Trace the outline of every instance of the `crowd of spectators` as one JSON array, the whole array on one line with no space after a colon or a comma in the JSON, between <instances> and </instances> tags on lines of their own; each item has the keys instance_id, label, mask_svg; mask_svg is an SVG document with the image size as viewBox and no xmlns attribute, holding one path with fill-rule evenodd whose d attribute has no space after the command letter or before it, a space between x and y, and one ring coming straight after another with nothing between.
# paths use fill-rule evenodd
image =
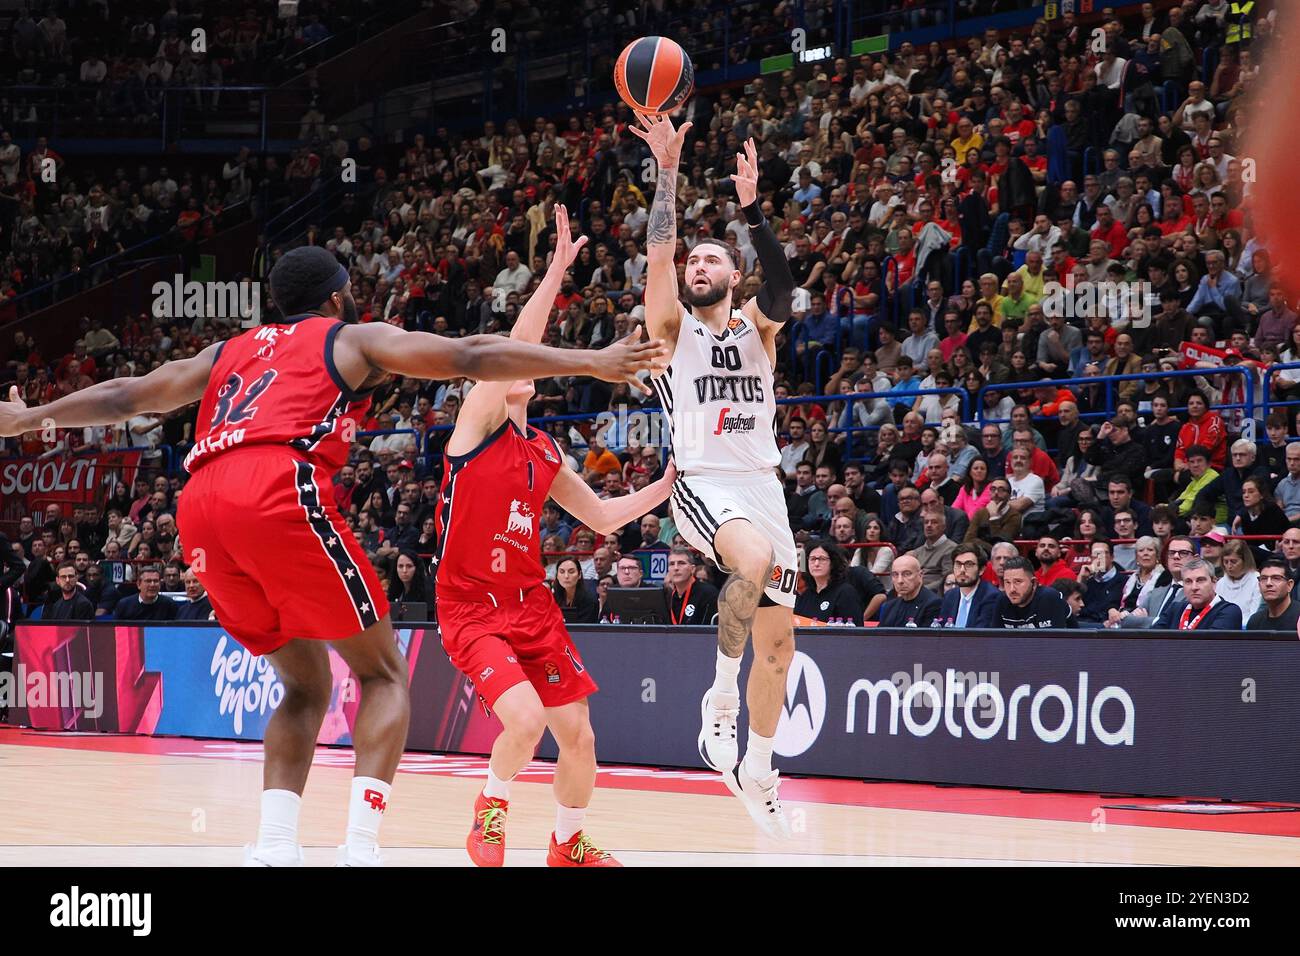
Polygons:
<instances>
[{"instance_id":1,"label":"crowd of spectators","mask_svg":"<svg viewBox=\"0 0 1300 956\"><path fill-rule=\"evenodd\" d=\"M728 242L742 266L738 305L761 281L728 177L745 138L759 144L761 206L784 243L799 287L796 316L779 339L776 395L803 401L781 406L778 425L791 526L807 557L798 613L827 622L972 626L1228 626L1237 607L1236 627L1286 625L1300 554L1300 452L1291 409L1259 415L1267 366L1300 357L1296 313L1272 275L1267 246L1253 233L1240 152L1258 69L1275 21L1233 14L1223 0L1193 0L1103 14L1104 52L1073 13L1023 30L828 63L690 100L676 121L692 121L679 178L678 265L701 239ZM357 161L357 186L300 240L330 248L350 270L361 317L452 336L507 330L545 271L559 201L588 242L556 300L545 342L562 347L598 347L643 322L644 230L655 174L623 104L582 115L509 121L466 133L440 128L396 146L337 138L321 151L325 162ZM366 438L338 478L338 502L397 597L424 599L442 444L470 383L397 380L378 393L369 425L388 433ZM607 618L607 589L645 585L648 550L668 552L669 611L678 622L708 623L707 584L719 576L685 548L666 507L603 539L549 508L540 533L549 578L572 619ZM623 387L553 378L538 382L533 414L582 416L551 426L571 466L608 497L641 487L659 474L663 450L625 423L654 405ZM130 374L171 353L150 352L150 341L186 351L232 331L203 323L157 330L136 319L126 351L109 345L114 374ZM1090 307L1075 284L1063 309L1044 296L1046 283L1145 283L1145 299ZM1272 400L1296 397L1300 376L1273 375ZM184 452L187 431L181 415L157 443ZM1130 373L1117 385L1076 380ZM1187 377L1143 377L1184 368Z\"/></svg>"}]
</instances>

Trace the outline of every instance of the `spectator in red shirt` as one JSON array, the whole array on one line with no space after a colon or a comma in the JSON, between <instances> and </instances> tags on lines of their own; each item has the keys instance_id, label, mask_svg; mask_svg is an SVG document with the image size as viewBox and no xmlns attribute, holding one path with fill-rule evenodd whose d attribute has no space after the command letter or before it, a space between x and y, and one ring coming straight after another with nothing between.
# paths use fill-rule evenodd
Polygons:
<instances>
[{"instance_id":1,"label":"spectator in red shirt","mask_svg":"<svg viewBox=\"0 0 1300 956\"><path fill-rule=\"evenodd\" d=\"M1039 539L1036 550L1039 566L1035 576L1041 586L1049 586L1060 579L1077 580L1077 575L1066 560L1062 559L1060 542L1051 536L1045 536Z\"/></svg>"},{"instance_id":2,"label":"spectator in red shirt","mask_svg":"<svg viewBox=\"0 0 1300 956\"><path fill-rule=\"evenodd\" d=\"M1179 430L1174 456L1175 472L1187 469L1186 450L1194 445L1200 445L1210 450L1210 464L1219 473L1226 467L1227 455L1227 434L1225 425L1218 413L1211 410L1206 398L1200 392L1193 392L1186 399L1189 419Z\"/></svg>"},{"instance_id":3,"label":"spectator in red shirt","mask_svg":"<svg viewBox=\"0 0 1300 956\"><path fill-rule=\"evenodd\" d=\"M1032 432L1026 429L1013 431L1012 449L1023 448L1031 453L1030 471L1042 479L1045 488L1053 488L1060 480L1059 469L1049 454L1037 446ZM1011 474L1010 456L1008 454L1005 471L1007 475Z\"/></svg>"},{"instance_id":4,"label":"spectator in red shirt","mask_svg":"<svg viewBox=\"0 0 1300 956\"><path fill-rule=\"evenodd\" d=\"M1103 201L1096 208L1096 223L1090 233L1090 240L1099 240L1107 243L1110 257L1114 259L1121 259L1124 251L1128 244L1128 235L1124 225L1115 219L1112 209Z\"/></svg>"}]
</instances>

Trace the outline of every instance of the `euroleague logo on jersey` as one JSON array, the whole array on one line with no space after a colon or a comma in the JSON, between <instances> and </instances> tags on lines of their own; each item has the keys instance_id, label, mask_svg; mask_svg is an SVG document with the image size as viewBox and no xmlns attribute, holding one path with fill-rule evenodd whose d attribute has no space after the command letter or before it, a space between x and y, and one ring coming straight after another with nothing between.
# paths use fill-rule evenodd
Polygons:
<instances>
[{"instance_id":1,"label":"euroleague logo on jersey","mask_svg":"<svg viewBox=\"0 0 1300 956\"><path fill-rule=\"evenodd\" d=\"M757 415L746 415L741 413L729 414L732 410L729 406L720 410L716 426L713 435L729 434L738 432L745 433L755 432L757 423Z\"/></svg>"}]
</instances>

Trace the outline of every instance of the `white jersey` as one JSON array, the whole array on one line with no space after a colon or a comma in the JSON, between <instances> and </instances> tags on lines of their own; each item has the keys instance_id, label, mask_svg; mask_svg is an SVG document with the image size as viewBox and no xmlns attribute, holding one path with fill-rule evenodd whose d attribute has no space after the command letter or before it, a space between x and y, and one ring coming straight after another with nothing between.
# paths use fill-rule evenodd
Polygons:
<instances>
[{"instance_id":1,"label":"white jersey","mask_svg":"<svg viewBox=\"0 0 1300 956\"><path fill-rule=\"evenodd\" d=\"M775 403L772 365L755 325L735 308L722 335L715 335L685 307L674 353L668 369L651 380L668 417L676 470L689 474L747 474L774 470L781 462L775 436Z\"/></svg>"}]
</instances>

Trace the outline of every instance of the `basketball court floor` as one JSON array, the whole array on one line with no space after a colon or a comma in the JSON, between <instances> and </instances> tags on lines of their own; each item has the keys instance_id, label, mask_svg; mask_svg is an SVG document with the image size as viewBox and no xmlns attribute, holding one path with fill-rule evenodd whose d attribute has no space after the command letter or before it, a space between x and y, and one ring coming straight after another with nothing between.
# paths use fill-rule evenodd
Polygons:
<instances>
[{"instance_id":1,"label":"basketball court floor","mask_svg":"<svg viewBox=\"0 0 1300 956\"><path fill-rule=\"evenodd\" d=\"M1300 807L1252 804L1251 811L1208 815L1115 807L1182 805L1183 800L821 779L789 779L782 784L782 797L796 833L788 843L764 838L715 774L603 765L587 826L594 839L630 866L1295 865L1300 862ZM0 830L0 866L233 866L242 862L242 845L255 837L262 758L260 744L133 736L53 734L0 727L0 769L9 795ZM411 753L403 759L381 836L386 864L394 866L470 865L463 846L473 801L487 772L484 758ZM301 830L308 865L331 865L344 833L352 751L320 748L304 800ZM506 865L541 866L555 813L549 787L553 765L535 761L513 784Z\"/></svg>"}]
</instances>

